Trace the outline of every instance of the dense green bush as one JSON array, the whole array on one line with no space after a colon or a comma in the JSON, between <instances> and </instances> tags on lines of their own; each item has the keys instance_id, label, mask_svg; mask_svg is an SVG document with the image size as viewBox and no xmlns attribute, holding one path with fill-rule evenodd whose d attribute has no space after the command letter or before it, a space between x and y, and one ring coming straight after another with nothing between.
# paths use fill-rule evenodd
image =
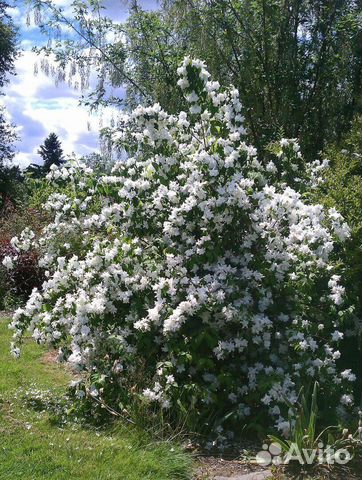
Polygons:
<instances>
[{"instance_id":1,"label":"dense green bush","mask_svg":"<svg viewBox=\"0 0 362 480\"><path fill-rule=\"evenodd\" d=\"M362 294L362 117L357 117L353 122L350 132L338 143L330 146L323 154L324 158L329 161L329 168L324 171L323 181L313 195L314 201L320 202L329 208L334 207L341 213L351 228L351 235L340 252L341 258L347 267L345 273L346 283L351 296L354 297L358 316L362 320L362 306L361 302ZM342 362L353 366L359 380L356 385L358 396L361 396L362 364L362 353L361 336L349 338L343 351Z\"/></svg>"},{"instance_id":2,"label":"dense green bush","mask_svg":"<svg viewBox=\"0 0 362 480\"><path fill-rule=\"evenodd\" d=\"M339 142L326 149L323 153L323 157L329 161L330 168L326 170L323 182L317 192L318 198L322 200L325 205L329 207L337 207L350 226L354 237L360 237L362 225L362 218L361 214L362 208L362 117L357 117L353 123L350 132Z\"/></svg>"}]
</instances>

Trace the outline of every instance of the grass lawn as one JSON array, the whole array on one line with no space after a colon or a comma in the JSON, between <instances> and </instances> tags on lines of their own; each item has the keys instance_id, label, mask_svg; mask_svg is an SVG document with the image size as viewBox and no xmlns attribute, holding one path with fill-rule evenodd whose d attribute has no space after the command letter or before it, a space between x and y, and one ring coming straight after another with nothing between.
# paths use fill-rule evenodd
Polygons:
<instances>
[{"instance_id":1,"label":"grass lawn","mask_svg":"<svg viewBox=\"0 0 362 480\"><path fill-rule=\"evenodd\" d=\"M124 426L101 432L72 425L62 428L52 425L46 412L41 413L25 407L22 391L28 388L34 389L65 388L70 378L65 369L56 364L42 361L45 350L29 340L23 349L21 358L15 361L9 353L9 344L11 333L7 328L7 321L3 318L0 322L0 480L20 480L68 480L72 479L83 480L145 480L186 479L190 478L192 460L176 446L170 443L147 443L140 433Z\"/></svg>"}]
</instances>

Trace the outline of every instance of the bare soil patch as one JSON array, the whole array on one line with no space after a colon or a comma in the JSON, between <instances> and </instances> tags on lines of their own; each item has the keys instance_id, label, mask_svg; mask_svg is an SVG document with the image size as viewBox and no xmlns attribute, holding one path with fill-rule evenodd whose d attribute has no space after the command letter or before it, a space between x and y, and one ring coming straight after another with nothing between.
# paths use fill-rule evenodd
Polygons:
<instances>
[{"instance_id":1,"label":"bare soil patch","mask_svg":"<svg viewBox=\"0 0 362 480\"><path fill-rule=\"evenodd\" d=\"M199 457L197 460L197 466L194 478L194 480L203 480L212 479L218 476L225 477L241 476L249 473L262 472L263 470L260 466L245 462L245 460L230 460L217 457L208 456L206 457Z\"/></svg>"}]
</instances>

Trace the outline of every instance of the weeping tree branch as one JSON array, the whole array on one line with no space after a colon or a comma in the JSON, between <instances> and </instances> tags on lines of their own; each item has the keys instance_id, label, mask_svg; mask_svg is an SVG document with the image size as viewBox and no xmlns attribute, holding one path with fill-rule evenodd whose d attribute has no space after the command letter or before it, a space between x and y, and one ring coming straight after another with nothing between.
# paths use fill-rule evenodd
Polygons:
<instances>
[{"instance_id":1,"label":"weeping tree branch","mask_svg":"<svg viewBox=\"0 0 362 480\"><path fill-rule=\"evenodd\" d=\"M88 37L67 18L61 11L54 6L50 0L40 0L36 2L36 6L44 6L49 8L53 13L59 19L66 25L70 28L91 47L98 51L102 55L103 59L107 62L127 81L139 92L142 96L147 97L146 92L122 69L114 62L111 56L107 53L103 47L99 45L90 38L90 36Z\"/></svg>"}]
</instances>

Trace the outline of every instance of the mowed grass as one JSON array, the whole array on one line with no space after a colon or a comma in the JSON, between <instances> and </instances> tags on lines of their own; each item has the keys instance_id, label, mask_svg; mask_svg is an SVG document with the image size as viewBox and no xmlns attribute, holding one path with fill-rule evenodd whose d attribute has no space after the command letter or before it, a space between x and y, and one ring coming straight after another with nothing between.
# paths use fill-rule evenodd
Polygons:
<instances>
[{"instance_id":1,"label":"mowed grass","mask_svg":"<svg viewBox=\"0 0 362 480\"><path fill-rule=\"evenodd\" d=\"M47 412L39 413L25 406L22 392L28 388L39 390L53 388L65 389L71 375L61 366L54 363L44 361L44 350L29 339L23 349L20 360L13 359L9 352L9 345L11 334L7 327L8 320L0 318L0 480L20 479L25 480L67 480L71 479L84 480L147 480L186 479L190 478L191 460L178 446L168 442L158 442L150 441L147 435L123 425L116 426L109 430L84 429L74 425L60 428L51 423Z\"/></svg>"}]
</instances>

